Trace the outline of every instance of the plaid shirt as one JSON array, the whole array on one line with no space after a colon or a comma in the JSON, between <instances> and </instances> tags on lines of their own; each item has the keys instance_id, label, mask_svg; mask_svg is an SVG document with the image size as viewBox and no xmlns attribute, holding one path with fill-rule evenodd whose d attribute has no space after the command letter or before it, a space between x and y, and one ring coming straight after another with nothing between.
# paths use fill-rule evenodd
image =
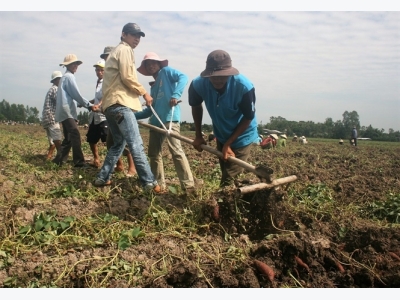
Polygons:
<instances>
[{"instance_id":1,"label":"plaid shirt","mask_svg":"<svg viewBox=\"0 0 400 300\"><path fill-rule=\"evenodd\" d=\"M56 101L57 95L57 91L58 87L54 84L49 90L47 93L44 104L43 109L42 116L42 120L41 122L43 127L46 128L56 123L55 120Z\"/></svg>"}]
</instances>

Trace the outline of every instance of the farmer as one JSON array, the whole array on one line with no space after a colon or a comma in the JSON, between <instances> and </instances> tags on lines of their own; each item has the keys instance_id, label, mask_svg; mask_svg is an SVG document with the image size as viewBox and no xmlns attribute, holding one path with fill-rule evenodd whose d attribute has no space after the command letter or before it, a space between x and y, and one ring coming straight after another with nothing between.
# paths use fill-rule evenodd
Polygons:
<instances>
[{"instance_id":1,"label":"farmer","mask_svg":"<svg viewBox=\"0 0 400 300\"><path fill-rule=\"evenodd\" d=\"M263 139L260 145L262 149L274 149L276 147L278 136L275 134L270 134L270 135Z\"/></svg>"},{"instance_id":2,"label":"farmer","mask_svg":"<svg viewBox=\"0 0 400 300\"><path fill-rule=\"evenodd\" d=\"M305 136L301 136L299 141L301 145L302 143L303 145L308 143L307 138L306 140Z\"/></svg>"},{"instance_id":3,"label":"farmer","mask_svg":"<svg viewBox=\"0 0 400 300\"><path fill-rule=\"evenodd\" d=\"M74 100L78 102L81 106L86 108L90 111L97 111L99 107L90 103L88 100L81 96L74 75L82 61L79 60L75 54L69 54L64 58L64 62L59 65L67 68L66 72L61 78L57 92L57 102L55 116L55 121L62 123L64 139L61 145L61 150L53 160L53 162L59 166L66 162L71 148L73 153L73 161L74 167L85 168L89 166L85 162L84 156L81 147L81 136L77 124L77 116L76 105Z\"/></svg>"},{"instance_id":4,"label":"farmer","mask_svg":"<svg viewBox=\"0 0 400 300\"><path fill-rule=\"evenodd\" d=\"M143 111L135 113L136 119L150 118L149 123L154 126L162 128L160 121L164 124L165 128L170 128L172 133L180 134L180 127L181 115L180 111L179 100L188 81L188 76L179 71L168 66L168 60L159 58L157 54L153 52L148 52L145 56L140 66L137 71L145 76L151 76L156 80L151 86L151 95L154 99L153 104L153 108L159 118L154 115L150 107L145 108ZM168 145L181 186L182 190L190 193L194 193L194 179L186 156L182 148L180 140L154 130L150 130L148 153L151 169L157 181L163 190L166 190L162 151L162 145L166 138Z\"/></svg>"},{"instance_id":5,"label":"farmer","mask_svg":"<svg viewBox=\"0 0 400 300\"><path fill-rule=\"evenodd\" d=\"M220 186L227 186L243 171L242 167L228 161L228 157L235 157L244 161L249 158L251 146L258 136L257 127L257 123L255 115L255 103L256 99L254 86L244 75L240 74L238 70L232 66L230 55L226 51L220 50L215 50L208 55L206 63L206 69L196 78L191 83L189 89L189 103L192 107L192 111L195 127L196 137L193 143L194 148L201 152L202 151L201 144L207 144L201 134L201 129L203 113L203 108L202 103L204 102L213 123L213 131L216 138L217 149L222 152L222 157L219 161L222 174Z\"/></svg>"},{"instance_id":6,"label":"farmer","mask_svg":"<svg viewBox=\"0 0 400 300\"><path fill-rule=\"evenodd\" d=\"M110 54L105 64L103 87L102 107L114 139L114 143L108 151L102 167L94 183L95 186L105 186L111 184L111 175L118 160L121 155L126 144L127 144L134 160L135 165L142 187L146 190L160 193L161 189L154 177L152 173L144 150L142 138L141 138L137 121L135 117L134 112L143 110L139 99L140 95L144 98L148 107L152 104L153 98L148 94L143 86L138 82L133 51L140 42L141 37L146 36L136 23L128 23L122 28L121 41Z\"/></svg>"},{"instance_id":7,"label":"farmer","mask_svg":"<svg viewBox=\"0 0 400 300\"><path fill-rule=\"evenodd\" d=\"M97 168L100 168L100 163L98 149L97 144L100 140L104 143L106 142L108 130L108 123L105 116L100 112L89 112L89 128L87 134L87 141L93 154L93 160L92 165ZM102 93L102 86L104 70L105 63L104 59L102 59L93 65L97 78L97 82L95 91L95 95L94 99L89 102L99 106L101 105Z\"/></svg>"},{"instance_id":8,"label":"farmer","mask_svg":"<svg viewBox=\"0 0 400 300\"><path fill-rule=\"evenodd\" d=\"M353 126L353 128L351 134L351 143L353 146L357 146L357 131L356 126Z\"/></svg>"},{"instance_id":9,"label":"farmer","mask_svg":"<svg viewBox=\"0 0 400 300\"><path fill-rule=\"evenodd\" d=\"M57 149L57 153L60 152L62 135L59 123L55 121L55 115L57 96L57 91L58 87L62 74L60 71L54 71L51 76L51 81L52 85L48 91L45 98L42 115L42 125L46 131L47 137L49 142L49 146L47 155L46 159L48 160L52 159L54 149Z\"/></svg>"},{"instance_id":10,"label":"farmer","mask_svg":"<svg viewBox=\"0 0 400 300\"><path fill-rule=\"evenodd\" d=\"M216 138L212 130L211 132L208 136L208 142L211 142L216 140Z\"/></svg>"},{"instance_id":11,"label":"farmer","mask_svg":"<svg viewBox=\"0 0 400 300\"><path fill-rule=\"evenodd\" d=\"M286 134L281 134L280 136L281 138L279 144L280 147L286 147L286 141L287 137Z\"/></svg>"},{"instance_id":12,"label":"farmer","mask_svg":"<svg viewBox=\"0 0 400 300\"><path fill-rule=\"evenodd\" d=\"M126 174L127 177L133 177L136 173L136 169L133 160L132 156L129 151L128 147L124 147L123 155L127 157L128 165L128 170ZM111 52L115 47L111 46L106 46L103 52L100 56L100 58L104 59L106 61L108 57ZM110 149L114 142L113 143L113 138L112 134L110 130L108 130L107 138L106 141L107 149ZM121 157L120 157L117 162L115 169L115 171L119 172L123 172L124 170L124 166Z\"/></svg>"}]
</instances>

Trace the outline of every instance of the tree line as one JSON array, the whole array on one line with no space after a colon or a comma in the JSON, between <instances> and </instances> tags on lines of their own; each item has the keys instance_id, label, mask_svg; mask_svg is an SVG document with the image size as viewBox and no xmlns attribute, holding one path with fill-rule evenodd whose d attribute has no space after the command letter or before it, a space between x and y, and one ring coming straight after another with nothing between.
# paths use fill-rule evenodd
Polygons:
<instances>
[{"instance_id":1,"label":"tree line","mask_svg":"<svg viewBox=\"0 0 400 300\"><path fill-rule=\"evenodd\" d=\"M366 126L361 126L358 113L355 111L345 111L342 115L343 119L335 121L331 118L326 118L324 123L316 123L312 121L289 121L282 117L270 117L270 122L263 125L261 121L259 125L259 131L262 135L263 129L272 129L284 132L289 136L295 136L293 135L320 138L343 139L350 139L353 126L355 126L358 133L358 137L367 138L380 141L400 141L400 131L390 128L388 133L385 133L385 130L372 127L372 125Z\"/></svg>"},{"instance_id":2,"label":"tree line","mask_svg":"<svg viewBox=\"0 0 400 300\"><path fill-rule=\"evenodd\" d=\"M39 110L35 107L31 107L20 104L12 104L10 105L7 101L3 99L0 103L0 121L10 121L22 123L40 123L39 114Z\"/></svg>"},{"instance_id":3,"label":"tree line","mask_svg":"<svg viewBox=\"0 0 400 300\"><path fill-rule=\"evenodd\" d=\"M291 121L279 116L278 117L272 116L267 124L263 124L261 120L258 126L259 133L263 135L264 129L272 129L281 131L285 133L289 136L302 136L319 138L342 139L349 139L353 126L356 126L359 137L368 138L380 141L400 141L400 131L390 128L387 134L384 129L373 128L372 125L366 126L361 126L358 113L355 111L345 111L342 115L343 119L335 121L331 118L326 118L325 123L316 123L312 121ZM4 100L0 104L0 121L10 121L22 123L40 123L39 112L36 107L31 107L20 104L11 104ZM87 124L89 119L89 113L80 111L78 115L79 124ZM194 131L194 123L184 121L181 124L181 131ZM202 129L206 134L213 130L211 124L203 124Z\"/></svg>"}]
</instances>

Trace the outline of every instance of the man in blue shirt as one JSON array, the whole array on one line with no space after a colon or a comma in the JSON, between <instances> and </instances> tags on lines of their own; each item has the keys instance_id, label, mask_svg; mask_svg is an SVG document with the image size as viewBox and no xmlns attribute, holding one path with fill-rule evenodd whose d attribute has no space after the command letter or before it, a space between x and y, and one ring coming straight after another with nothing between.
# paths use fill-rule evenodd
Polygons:
<instances>
[{"instance_id":1,"label":"man in blue shirt","mask_svg":"<svg viewBox=\"0 0 400 300\"><path fill-rule=\"evenodd\" d=\"M220 185L225 186L230 184L234 178L242 172L243 168L226 160L231 156L246 161L249 157L251 144L258 138L257 125L255 114L255 90L253 84L235 68L232 65L230 56L226 51L220 50L215 50L208 55L206 63L206 69L196 78L192 82L189 88L189 103L192 107L192 113L195 125L196 137L193 143L194 148L201 152L202 150L201 145L206 143L202 135L202 131L201 127L202 123L203 111L202 103L204 102L213 123L213 131L217 141L217 149L222 152L223 158L219 160L222 174Z\"/></svg>"},{"instance_id":2,"label":"man in blue shirt","mask_svg":"<svg viewBox=\"0 0 400 300\"><path fill-rule=\"evenodd\" d=\"M53 160L54 163L60 166L67 160L71 147L73 154L73 161L74 167L84 168L88 166L85 162L84 156L81 147L81 138L77 123L77 107L74 101L78 102L80 106L87 108L90 111L95 111L99 110L99 105L93 105L81 95L75 79L74 73L77 71L78 67L82 63L75 54L68 54L60 65L66 67L67 70L61 78L57 92L57 99L55 115L55 122L61 122L63 129L64 139L61 145L61 150Z\"/></svg>"}]
</instances>

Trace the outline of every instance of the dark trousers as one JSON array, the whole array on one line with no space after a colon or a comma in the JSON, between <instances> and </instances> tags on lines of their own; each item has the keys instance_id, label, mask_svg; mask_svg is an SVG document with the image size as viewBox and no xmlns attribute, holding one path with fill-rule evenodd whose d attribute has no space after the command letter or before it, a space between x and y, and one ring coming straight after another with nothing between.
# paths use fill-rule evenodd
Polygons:
<instances>
[{"instance_id":1,"label":"dark trousers","mask_svg":"<svg viewBox=\"0 0 400 300\"><path fill-rule=\"evenodd\" d=\"M220 185L222 187L230 185L237 176L241 174L244 170L244 168L234 163L227 161L225 161L219 158L219 162L222 175ZM232 149L235 154L236 158L247 162L250 155L251 144L240 148ZM224 145L217 140L217 150L221 152Z\"/></svg>"},{"instance_id":2,"label":"dark trousers","mask_svg":"<svg viewBox=\"0 0 400 300\"><path fill-rule=\"evenodd\" d=\"M61 151L56 154L58 155L54 158L53 162L59 165L66 162L68 158L69 153L72 147L73 161L74 166L78 166L83 165L85 161L83 153L81 147L81 136L78 128L77 123L74 119L70 118L61 122L63 128L64 138L61 145Z\"/></svg>"}]
</instances>

